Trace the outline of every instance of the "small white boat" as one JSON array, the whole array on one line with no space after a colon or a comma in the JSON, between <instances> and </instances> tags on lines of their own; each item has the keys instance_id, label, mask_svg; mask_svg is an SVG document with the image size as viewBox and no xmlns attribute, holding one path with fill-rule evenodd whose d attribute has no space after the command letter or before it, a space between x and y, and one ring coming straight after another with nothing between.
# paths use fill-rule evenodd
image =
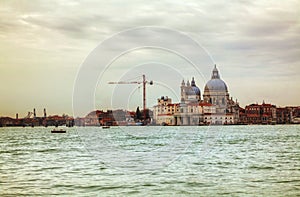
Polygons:
<instances>
[{"instance_id":1,"label":"small white boat","mask_svg":"<svg viewBox=\"0 0 300 197\"><path fill-rule=\"evenodd\" d=\"M141 122L136 122L136 126L143 126L143 123Z\"/></svg>"}]
</instances>

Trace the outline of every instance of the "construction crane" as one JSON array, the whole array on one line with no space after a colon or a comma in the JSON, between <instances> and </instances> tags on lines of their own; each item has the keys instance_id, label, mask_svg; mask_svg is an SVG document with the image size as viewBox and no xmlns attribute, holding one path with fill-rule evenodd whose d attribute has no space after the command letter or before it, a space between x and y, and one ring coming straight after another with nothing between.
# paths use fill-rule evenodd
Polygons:
<instances>
[{"instance_id":1,"label":"construction crane","mask_svg":"<svg viewBox=\"0 0 300 197\"><path fill-rule=\"evenodd\" d=\"M146 84L149 83L151 85L153 85L153 81L152 80L148 82L147 80L146 82L146 79L145 75L142 75L143 80L141 81L127 81L111 82L107 83L110 84L143 84L143 110L144 120L145 122L146 116Z\"/></svg>"},{"instance_id":2,"label":"construction crane","mask_svg":"<svg viewBox=\"0 0 300 197\"><path fill-rule=\"evenodd\" d=\"M28 112L27 116L24 117L24 119L28 119L32 117L31 116L35 113L31 112Z\"/></svg>"}]
</instances>

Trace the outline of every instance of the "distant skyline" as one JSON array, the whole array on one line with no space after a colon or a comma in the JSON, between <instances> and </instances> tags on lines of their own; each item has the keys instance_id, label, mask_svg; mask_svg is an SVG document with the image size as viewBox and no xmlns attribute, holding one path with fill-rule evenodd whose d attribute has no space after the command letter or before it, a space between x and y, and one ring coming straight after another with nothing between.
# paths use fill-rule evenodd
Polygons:
<instances>
[{"instance_id":1,"label":"distant skyline","mask_svg":"<svg viewBox=\"0 0 300 197\"><path fill-rule=\"evenodd\" d=\"M126 80L146 73L149 80L158 81L164 76L166 81L172 84L168 91L156 84L148 88L148 107L152 107L160 96L170 96L175 103L180 96L180 84L183 79L191 79L194 75L197 85L202 93L206 82L210 77L211 71L216 62L222 78L228 85L230 95L239 102L243 108L246 104L267 102L280 106L300 105L300 36L300 2L295 0L279 1L268 1L264 0L252 1L237 0L228 2L224 0L210 1L189 1L185 3L181 1L130 1L125 3L121 1L85 1L73 0L41 1L5 0L0 2L0 92L0 116L14 116L18 112L20 117L26 116L28 111L37 110L37 115L42 116L45 107L48 114L61 114L65 113L72 115L72 98L74 82L81 65L90 52L102 42L121 31L141 26L152 26L168 28L184 33L202 45L212 57L213 61L205 63L201 77L192 72L180 72L170 71L169 65L186 67L181 59L154 49L141 49L120 57L109 72L99 80L98 88L95 93L95 107L105 109L113 107L122 107L124 103L112 99L111 96L118 96L116 91L124 91L123 87L107 85L107 81ZM141 90L134 85L128 89L134 98L124 107L134 110L137 105L141 106ZM160 63L160 59L174 60L167 65ZM117 43L116 47L122 47L129 43Z\"/></svg>"}]
</instances>

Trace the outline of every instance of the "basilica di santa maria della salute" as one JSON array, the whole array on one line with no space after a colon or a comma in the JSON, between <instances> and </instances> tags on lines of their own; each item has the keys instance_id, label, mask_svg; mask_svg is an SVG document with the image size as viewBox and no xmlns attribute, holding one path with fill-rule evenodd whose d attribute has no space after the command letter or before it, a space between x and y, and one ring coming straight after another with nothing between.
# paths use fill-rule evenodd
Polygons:
<instances>
[{"instance_id":1,"label":"basilica di santa maria della salute","mask_svg":"<svg viewBox=\"0 0 300 197\"><path fill-rule=\"evenodd\" d=\"M212 125L233 124L237 124L239 120L239 105L237 101L235 103L229 95L228 88L225 82L221 78L218 70L215 64L212 72L211 79L206 84L204 88L203 99L201 97L201 90L197 86L194 77L192 78L191 82L183 80L180 87L181 91L181 98L180 103L172 103L171 97L163 96L158 99L158 103L154 107L153 114L153 118L156 124L165 125Z\"/></svg>"}]
</instances>

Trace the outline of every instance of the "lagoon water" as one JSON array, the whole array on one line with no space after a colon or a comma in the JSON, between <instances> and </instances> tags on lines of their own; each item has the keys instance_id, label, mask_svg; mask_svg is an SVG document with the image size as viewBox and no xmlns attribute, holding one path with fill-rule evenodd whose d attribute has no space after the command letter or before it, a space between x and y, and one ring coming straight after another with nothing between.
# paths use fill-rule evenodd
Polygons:
<instances>
[{"instance_id":1,"label":"lagoon water","mask_svg":"<svg viewBox=\"0 0 300 197\"><path fill-rule=\"evenodd\" d=\"M181 127L113 127L106 129L99 127L81 127L67 128L67 133L61 134L54 134L50 133L51 128L0 128L0 196L97 196L209 196L300 196L300 125L262 125L256 126L249 126Z\"/></svg>"}]
</instances>

